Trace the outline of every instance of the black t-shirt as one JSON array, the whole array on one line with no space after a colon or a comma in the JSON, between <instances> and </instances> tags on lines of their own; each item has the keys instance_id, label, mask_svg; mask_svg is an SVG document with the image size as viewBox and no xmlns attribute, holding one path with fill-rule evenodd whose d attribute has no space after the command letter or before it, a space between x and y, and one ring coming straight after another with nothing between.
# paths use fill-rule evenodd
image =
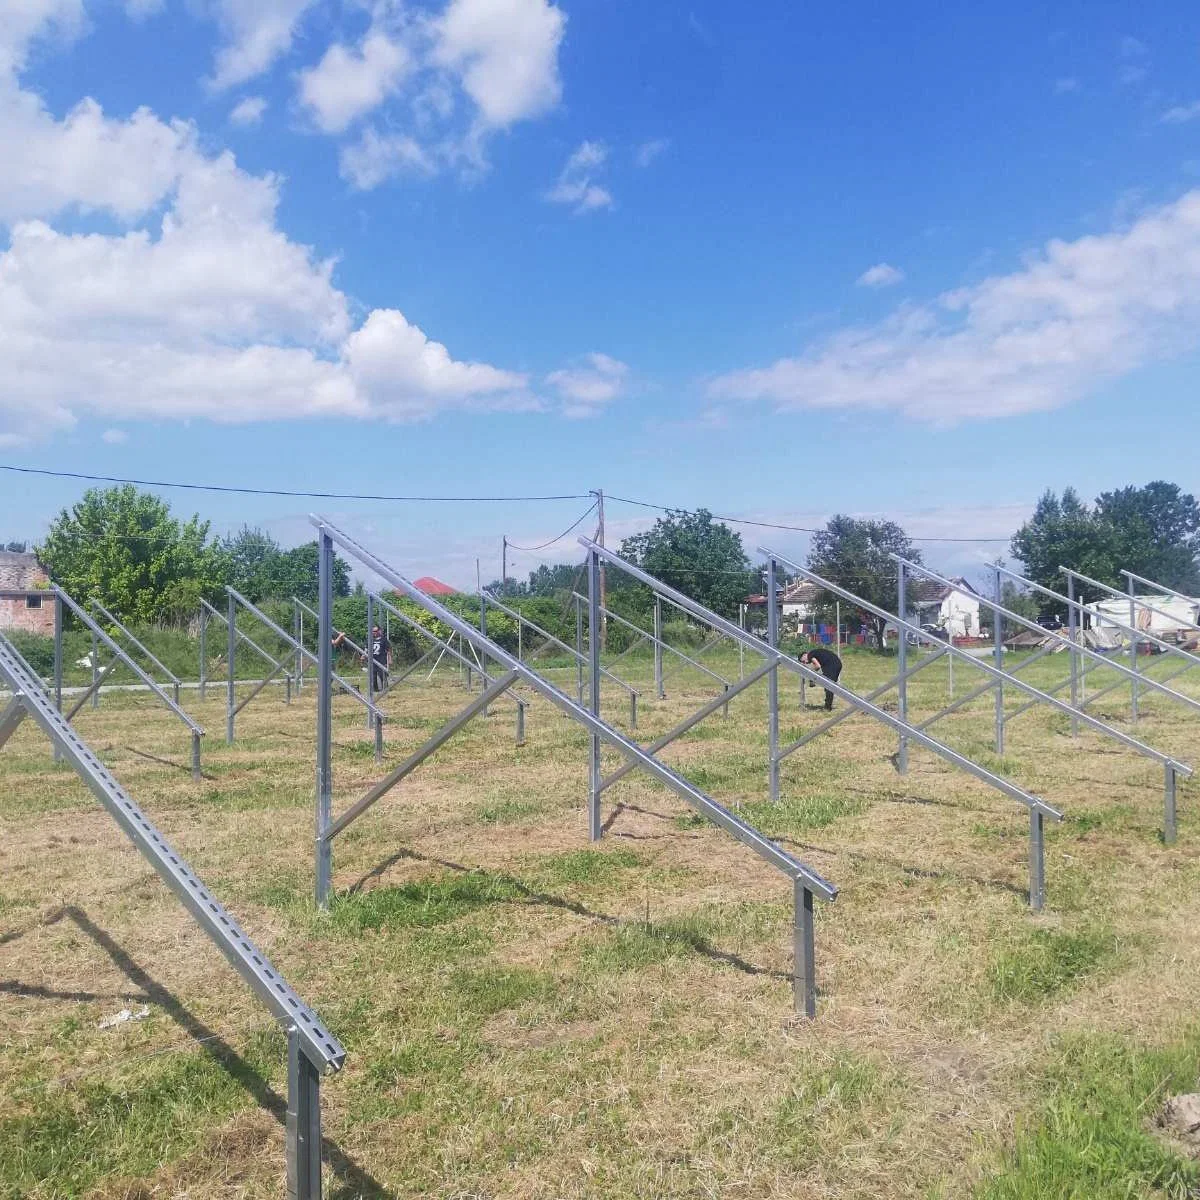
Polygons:
<instances>
[{"instance_id":1,"label":"black t-shirt","mask_svg":"<svg viewBox=\"0 0 1200 1200\"><path fill-rule=\"evenodd\" d=\"M819 663L823 674L829 678L836 679L840 673L842 662L838 655L832 651L820 646L807 650L808 657Z\"/></svg>"},{"instance_id":2,"label":"black t-shirt","mask_svg":"<svg viewBox=\"0 0 1200 1200\"><path fill-rule=\"evenodd\" d=\"M379 664L386 665L389 646L385 635L381 632L377 635L373 633L370 640L371 657L373 661Z\"/></svg>"}]
</instances>

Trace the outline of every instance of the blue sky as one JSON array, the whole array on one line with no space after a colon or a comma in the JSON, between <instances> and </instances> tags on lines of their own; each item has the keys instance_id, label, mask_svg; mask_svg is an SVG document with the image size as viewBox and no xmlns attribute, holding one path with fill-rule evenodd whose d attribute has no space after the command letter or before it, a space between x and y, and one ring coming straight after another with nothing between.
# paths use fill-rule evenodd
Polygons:
<instances>
[{"instance_id":1,"label":"blue sky","mask_svg":"<svg viewBox=\"0 0 1200 1200\"><path fill-rule=\"evenodd\" d=\"M405 495L608 493L782 523L818 525L834 511L893 516L919 537L1007 537L1044 488L1075 484L1083 494L1162 476L1197 490L1191 432L1200 337L1200 9L1181 3L977 4L946 12L877 3L830 6L564 0L6 0L0 18L0 327L0 463L144 478ZM482 504L325 503L404 571L472 583L475 557L495 576L501 535L530 546L560 532L588 502ZM308 537L305 500L166 492L181 512L203 511L220 530L261 523L287 541ZM0 473L9 537L35 536L83 484ZM1002 546L927 543L928 562L965 571ZM744 529L747 544L802 551L804 536ZM648 510L611 504L613 534L640 529ZM570 541L544 556L573 557Z\"/></svg>"}]
</instances>

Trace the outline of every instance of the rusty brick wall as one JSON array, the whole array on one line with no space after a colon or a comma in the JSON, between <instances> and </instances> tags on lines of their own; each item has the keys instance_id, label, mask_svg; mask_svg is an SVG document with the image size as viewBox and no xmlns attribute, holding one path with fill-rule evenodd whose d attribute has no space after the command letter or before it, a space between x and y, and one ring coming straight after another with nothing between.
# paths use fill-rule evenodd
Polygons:
<instances>
[{"instance_id":1,"label":"rusty brick wall","mask_svg":"<svg viewBox=\"0 0 1200 1200\"><path fill-rule=\"evenodd\" d=\"M39 634L54 635L54 604L52 595L46 594L41 599L41 606L37 608L29 608L23 596L13 597L0 596L0 629L18 629Z\"/></svg>"}]
</instances>

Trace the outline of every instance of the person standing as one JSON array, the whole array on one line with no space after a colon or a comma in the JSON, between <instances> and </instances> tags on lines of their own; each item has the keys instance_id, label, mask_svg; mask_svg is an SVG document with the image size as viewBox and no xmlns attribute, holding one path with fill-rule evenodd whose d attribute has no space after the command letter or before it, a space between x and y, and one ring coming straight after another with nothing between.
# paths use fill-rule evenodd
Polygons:
<instances>
[{"instance_id":1,"label":"person standing","mask_svg":"<svg viewBox=\"0 0 1200 1200\"><path fill-rule=\"evenodd\" d=\"M372 672L372 690L377 693L382 691L387 687L391 658L391 650L386 636L379 625L375 624L371 631L369 651L370 655L370 668Z\"/></svg>"},{"instance_id":2,"label":"person standing","mask_svg":"<svg viewBox=\"0 0 1200 1200\"><path fill-rule=\"evenodd\" d=\"M832 682L838 682L843 666L842 660L835 652L824 647L819 646L803 651L798 658L800 663L821 674ZM832 711L834 694L830 689L825 688L825 709Z\"/></svg>"}]
</instances>

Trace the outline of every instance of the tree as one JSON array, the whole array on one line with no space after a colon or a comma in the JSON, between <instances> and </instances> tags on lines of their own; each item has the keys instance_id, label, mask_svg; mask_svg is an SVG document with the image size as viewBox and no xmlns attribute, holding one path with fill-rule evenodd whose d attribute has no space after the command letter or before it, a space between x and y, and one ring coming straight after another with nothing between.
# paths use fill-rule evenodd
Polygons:
<instances>
[{"instance_id":1,"label":"tree","mask_svg":"<svg viewBox=\"0 0 1200 1200\"><path fill-rule=\"evenodd\" d=\"M172 516L168 503L129 484L107 489L89 489L73 508L60 510L37 553L54 581L82 603L95 597L124 618L145 623L182 620L195 613L200 598L218 600L228 568L221 545L209 541L209 524L195 515L184 524Z\"/></svg>"},{"instance_id":2,"label":"tree","mask_svg":"<svg viewBox=\"0 0 1200 1200\"><path fill-rule=\"evenodd\" d=\"M278 571L282 549L272 536L261 529L244 526L238 533L224 539L223 546L229 565L229 584L256 605L265 599L279 596Z\"/></svg>"},{"instance_id":3,"label":"tree","mask_svg":"<svg viewBox=\"0 0 1200 1200\"><path fill-rule=\"evenodd\" d=\"M1042 611L1042 606L1034 594L1021 588L1011 580L1004 580L1001 585L1000 605L1005 608L1036 622ZM991 636L994 628L994 614L992 609L985 604L980 604L979 621L981 633ZM988 598L994 598L994 590L987 589ZM1012 631L1011 621L1007 628ZM1019 628L1013 632L1020 632Z\"/></svg>"},{"instance_id":4,"label":"tree","mask_svg":"<svg viewBox=\"0 0 1200 1200\"><path fill-rule=\"evenodd\" d=\"M852 591L873 604L890 612L896 612L898 567L890 555L894 554L919 563L921 556L901 527L890 521L860 520L840 514L830 519L825 529L814 535L808 561L811 570ZM859 616L882 644L886 621L865 611ZM833 613L837 598L826 591L818 597L817 606L824 613Z\"/></svg>"},{"instance_id":5,"label":"tree","mask_svg":"<svg viewBox=\"0 0 1200 1200\"><path fill-rule=\"evenodd\" d=\"M282 600L294 596L312 605L316 604L319 598L319 550L315 540L279 553L273 577L274 596ZM349 567L345 560L335 554L333 562L333 597L345 597L351 594Z\"/></svg>"},{"instance_id":6,"label":"tree","mask_svg":"<svg viewBox=\"0 0 1200 1200\"><path fill-rule=\"evenodd\" d=\"M24 553L28 552L28 543L24 541L10 541L4 546L5 552L18 553Z\"/></svg>"},{"instance_id":7,"label":"tree","mask_svg":"<svg viewBox=\"0 0 1200 1200\"><path fill-rule=\"evenodd\" d=\"M1131 486L1101 494L1096 500L1096 519L1109 530L1116 566L1190 594L1200 588L1200 572L1196 565L1200 552L1200 506L1191 494L1184 493L1177 485L1155 480L1141 488Z\"/></svg>"},{"instance_id":8,"label":"tree","mask_svg":"<svg viewBox=\"0 0 1200 1200\"><path fill-rule=\"evenodd\" d=\"M715 520L709 510L701 509L693 513L670 510L666 517L657 519L652 529L625 539L620 546L620 555L670 586L723 616L736 616L739 606L756 586L756 581L739 535L723 523ZM618 572L610 571L610 577L619 576Z\"/></svg>"},{"instance_id":9,"label":"tree","mask_svg":"<svg viewBox=\"0 0 1200 1200\"><path fill-rule=\"evenodd\" d=\"M1065 588L1060 566L1073 569L1121 590L1127 584L1120 572L1124 568L1179 590L1196 590L1200 585L1197 557L1200 552L1200 509L1194 497L1170 483L1156 481L1139 488L1132 486L1101 494L1093 508L1082 502L1075 491L1068 487L1060 498L1049 490L1041 497L1030 520L1017 531L1011 542L1012 553L1021 560L1030 579L1057 592ZM1050 602L1046 608L1061 615L1067 606ZM1080 593L1084 599L1092 598L1085 587Z\"/></svg>"}]
</instances>

